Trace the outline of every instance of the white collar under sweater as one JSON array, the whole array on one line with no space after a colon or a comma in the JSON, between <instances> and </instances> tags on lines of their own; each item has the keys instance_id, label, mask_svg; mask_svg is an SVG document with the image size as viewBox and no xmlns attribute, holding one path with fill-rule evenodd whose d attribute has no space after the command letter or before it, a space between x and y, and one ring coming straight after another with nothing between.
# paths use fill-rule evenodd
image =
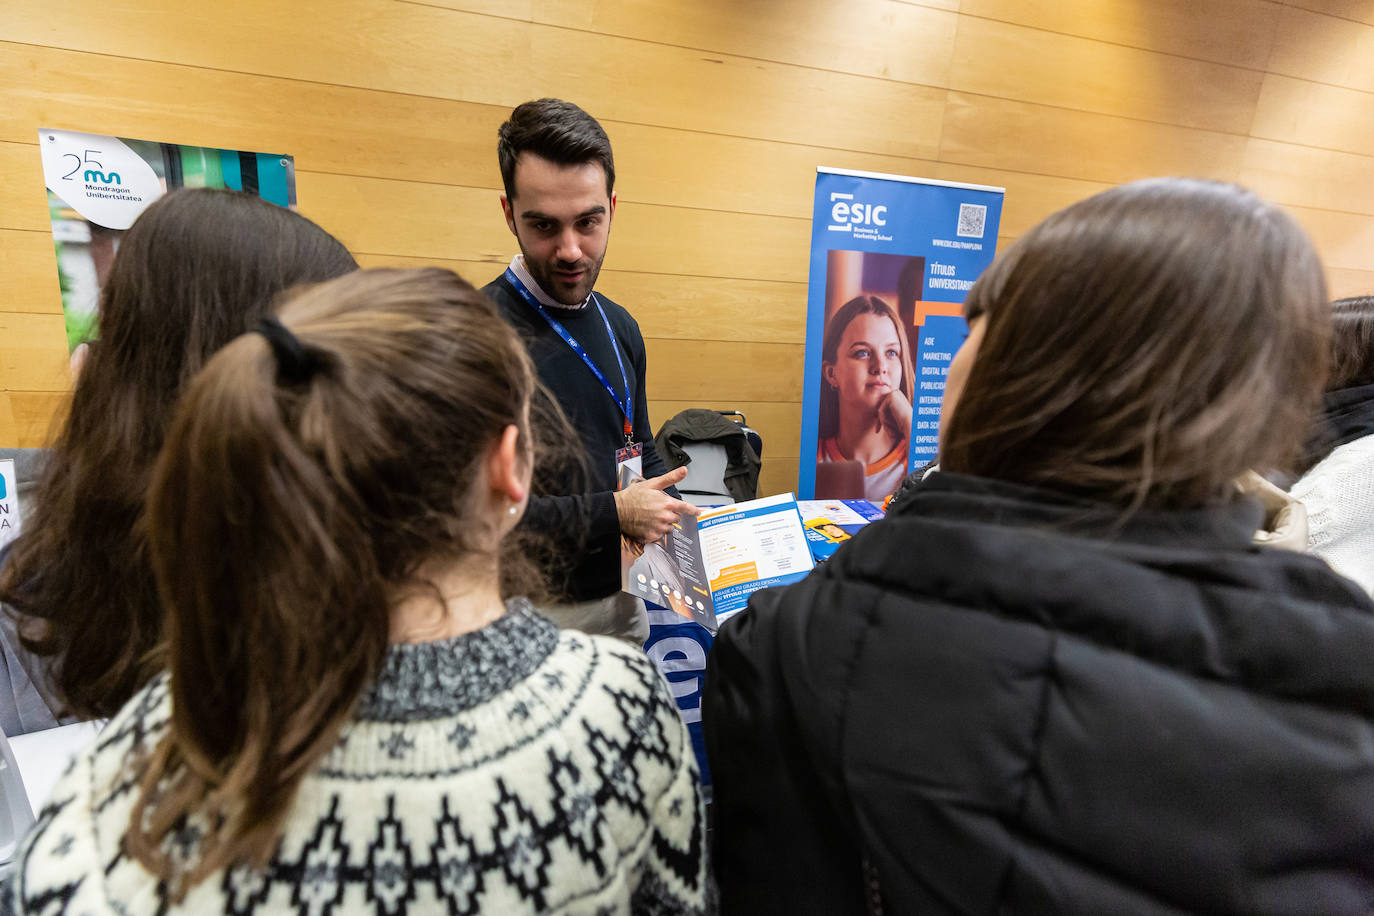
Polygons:
<instances>
[{"instance_id":1,"label":"white collar under sweater","mask_svg":"<svg viewBox=\"0 0 1374 916\"><path fill-rule=\"evenodd\" d=\"M213 874L172 907L157 879L123 853L121 843L138 789L135 762L165 735L170 711L168 679L160 676L122 709L58 784L21 850L14 883L16 913L75 914L140 913L327 914L380 913L703 913L706 905L705 839L694 755L673 698L652 662L640 651L614 640L558 629L519 601L501 619L478 631L440 642L389 647L383 667L337 744L303 780L288 812L280 845L263 871L237 867ZM176 861L194 862L204 819L194 815L176 829L164 847Z\"/></svg>"},{"instance_id":2,"label":"white collar under sweater","mask_svg":"<svg viewBox=\"0 0 1374 916\"><path fill-rule=\"evenodd\" d=\"M513 257L510 266L511 270L521 282L543 306L566 312L577 312L587 307L594 293L589 293L588 297L578 304L570 305L559 302L547 294L530 273L525 265L523 254L518 254Z\"/></svg>"}]
</instances>

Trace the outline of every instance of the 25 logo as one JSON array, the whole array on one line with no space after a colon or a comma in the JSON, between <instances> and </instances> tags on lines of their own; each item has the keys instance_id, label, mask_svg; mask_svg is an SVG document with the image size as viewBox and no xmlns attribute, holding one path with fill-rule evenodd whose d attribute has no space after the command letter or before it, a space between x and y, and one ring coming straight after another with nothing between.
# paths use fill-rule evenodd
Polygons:
<instances>
[{"instance_id":1,"label":"25 logo","mask_svg":"<svg viewBox=\"0 0 1374 916\"><path fill-rule=\"evenodd\" d=\"M77 160L76 164L71 171L60 177L64 180L72 180L72 176L82 169L83 165L92 165L98 168L88 168L84 171L83 180L88 182L117 185L121 185L121 176L116 172L105 173L103 164L97 160L91 158L92 153L100 153L100 150L84 150L84 157L73 153L63 154L64 159L69 157Z\"/></svg>"}]
</instances>

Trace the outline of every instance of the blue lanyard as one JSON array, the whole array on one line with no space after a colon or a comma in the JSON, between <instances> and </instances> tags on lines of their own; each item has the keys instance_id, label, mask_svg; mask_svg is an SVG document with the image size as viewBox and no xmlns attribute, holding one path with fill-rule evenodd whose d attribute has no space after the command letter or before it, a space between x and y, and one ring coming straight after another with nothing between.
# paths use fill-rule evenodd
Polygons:
<instances>
[{"instance_id":1,"label":"blue lanyard","mask_svg":"<svg viewBox=\"0 0 1374 916\"><path fill-rule=\"evenodd\" d=\"M632 393L625 370L619 346L611 326L599 301L594 293L590 296L602 318L614 353L616 357L625 391L624 399L619 396L606 376L582 346L553 315L548 312L511 269L507 268L504 277L529 305L533 308L581 359L607 391L622 413L627 444L631 442L633 434L633 410Z\"/></svg>"}]
</instances>

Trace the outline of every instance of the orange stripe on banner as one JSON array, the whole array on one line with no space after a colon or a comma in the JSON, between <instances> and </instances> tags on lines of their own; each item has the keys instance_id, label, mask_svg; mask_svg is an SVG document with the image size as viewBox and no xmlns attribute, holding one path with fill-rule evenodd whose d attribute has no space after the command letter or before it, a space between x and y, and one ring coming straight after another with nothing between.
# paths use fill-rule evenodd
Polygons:
<instances>
[{"instance_id":1,"label":"orange stripe on banner","mask_svg":"<svg viewBox=\"0 0 1374 916\"><path fill-rule=\"evenodd\" d=\"M913 324L918 327L923 326L927 317L934 316L942 316L963 317L963 303L916 301Z\"/></svg>"}]
</instances>

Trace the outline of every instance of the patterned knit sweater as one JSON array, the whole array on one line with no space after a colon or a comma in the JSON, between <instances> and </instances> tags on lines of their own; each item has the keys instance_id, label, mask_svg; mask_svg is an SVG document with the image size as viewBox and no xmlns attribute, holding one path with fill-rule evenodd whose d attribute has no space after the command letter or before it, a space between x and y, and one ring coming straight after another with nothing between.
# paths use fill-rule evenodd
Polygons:
<instances>
[{"instance_id":1,"label":"patterned knit sweater","mask_svg":"<svg viewBox=\"0 0 1374 916\"><path fill-rule=\"evenodd\" d=\"M157 879L120 850L137 791L133 761L166 733L170 704L166 677L156 680L121 711L60 781L23 847L13 886L17 912L50 914L267 913L345 914L700 913L707 906L704 829L695 762L678 711L661 676L644 654L613 640L559 630L522 602L513 602L507 614L482 630L439 642L394 646L339 743L302 782L278 848L265 870L237 867L212 875L172 907ZM193 859L199 835L193 818L167 842L173 854Z\"/></svg>"}]
</instances>

